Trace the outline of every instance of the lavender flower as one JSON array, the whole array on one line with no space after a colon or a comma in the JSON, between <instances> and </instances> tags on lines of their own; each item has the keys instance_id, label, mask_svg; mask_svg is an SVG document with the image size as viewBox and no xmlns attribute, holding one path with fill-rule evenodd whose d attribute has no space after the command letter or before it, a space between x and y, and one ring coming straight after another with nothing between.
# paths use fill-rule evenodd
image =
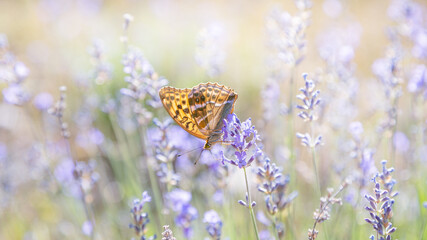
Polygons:
<instances>
[{"instance_id":1,"label":"lavender flower","mask_svg":"<svg viewBox=\"0 0 427 240\"><path fill-rule=\"evenodd\" d=\"M163 226L164 230L162 233L162 240L176 240L176 239L173 235L173 233L171 229L170 229L168 225L164 225L166 226Z\"/></svg>"},{"instance_id":2,"label":"lavender flower","mask_svg":"<svg viewBox=\"0 0 427 240\"><path fill-rule=\"evenodd\" d=\"M308 74L304 72L303 76L305 83L305 87L300 89L301 93L301 94L297 95L297 98L301 100L303 104L296 107L302 110L298 115L301 118L305 121L314 121L318 118L317 117L314 112L316 106L320 105L321 100L322 99L318 98L320 92L319 90L315 90L315 84L313 80L309 79L307 79Z\"/></svg>"},{"instance_id":3,"label":"lavender flower","mask_svg":"<svg viewBox=\"0 0 427 240\"><path fill-rule=\"evenodd\" d=\"M349 131L353 138L351 144L353 145L350 153L350 157L356 160L360 172L354 173L355 177L359 183L359 188L364 188L367 183L367 178L376 170L374 164L373 156L375 152L370 148L369 148L367 143L362 137L363 129L363 125L359 122L352 122L349 127Z\"/></svg>"},{"instance_id":4,"label":"lavender flower","mask_svg":"<svg viewBox=\"0 0 427 240\"><path fill-rule=\"evenodd\" d=\"M24 63L21 62L16 60L15 57L12 52L11 52L7 50L7 46L5 46L4 50L0 48L0 80L12 84L21 84L29 75L29 70Z\"/></svg>"},{"instance_id":5,"label":"lavender flower","mask_svg":"<svg viewBox=\"0 0 427 240\"><path fill-rule=\"evenodd\" d=\"M134 19L134 18L131 14L127 13L126 12L123 16L124 20L125 20L123 25L123 29L126 30L127 30L130 24L130 21L131 23Z\"/></svg>"},{"instance_id":6,"label":"lavender flower","mask_svg":"<svg viewBox=\"0 0 427 240\"><path fill-rule=\"evenodd\" d=\"M393 144L398 152L403 153L408 151L410 147L410 142L405 133L401 132L396 132L393 139Z\"/></svg>"},{"instance_id":7,"label":"lavender flower","mask_svg":"<svg viewBox=\"0 0 427 240\"><path fill-rule=\"evenodd\" d=\"M123 70L128 76L125 77L125 81L130 85L125 89L121 89L121 93L130 97L136 100L144 100L147 95L146 103L150 106L157 108L162 106L158 94L159 89L168 83L166 79L159 77L152 66L148 61L143 55L139 49L135 47L130 47L127 53L123 56L122 63L124 67Z\"/></svg>"},{"instance_id":8,"label":"lavender flower","mask_svg":"<svg viewBox=\"0 0 427 240\"><path fill-rule=\"evenodd\" d=\"M424 6L414 1L406 0L393 0L388 9L388 14L391 19L395 21L396 25L393 29L394 30L401 35L408 38L412 41L413 45L412 50L412 55L417 58L422 59L427 59L426 49L427 51L426 37L427 39L427 28L425 24L425 16L426 10Z\"/></svg>"},{"instance_id":9,"label":"lavender flower","mask_svg":"<svg viewBox=\"0 0 427 240\"><path fill-rule=\"evenodd\" d=\"M274 75L273 77L269 77L261 92L262 99L263 115L262 114L264 127L268 124L269 121L273 119L278 115L278 111L277 110L278 108L284 111L280 111L286 113L287 111L286 107L282 104L280 104L280 96L281 94L280 89L280 85L278 80Z\"/></svg>"},{"instance_id":10,"label":"lavender flower","mask_svg":"<svg viewBox=\"0 0 427 240\"><path fill-rule=\"evenodd\" d=\"M173 165L178 155L178 151L176 147L170 142L168 136L167 138L167 133L168 127L172 124L172 120L169 118L162 122L158 119L154 119L153 122L158 129L160 130L160 134L159 138L154 140L155 154L155 158L158 163L157 175L160 181L170 186L176 186L180 180L180 176L175 173L173 169Z\"/></svg>"},{"instance_id":11,"label":"lavender flower","mask_svg":"<svg viewBox=\"0 0 427 240\"><path fill-rule=\"evenodd\" d=\"M64 118L64 111L66 107L66 101L65 103L66 97L66 92L67 88L64 86L59 87L60 93L60 98L55 104L55 105L48 110L48 113L56 117L57 117L58 120L60 124L61 129L61 133L64 138L67 139L70 137L70 133L68 129L68 124L64 121L63 116Z\"/></svg>"},{"instance_id":12,"label":"lavender flower","mask_svg":"<svg viewBox=\"0 0 427 240\"><path fill-rule=\"evenodd\" d=\"M269 45L276 54L275 58L278 58L280 61L273 60L273 65L278 66L274 69L279 69L281 65L280 62L291 65L292 66L298 65L303 59L306 46L305 31L309 24L311 3L308 1L295 1L295 5L297 6L299 11L296 16L291 16L288 12L282 11L279 9L274 9L268 17L267 20L266 26L269 37Z\"/></svg>"},{"instance_id":13,"label":"lavender flower","mask_svg":"<svg viewBox=\"0 0 427 240\"><path fill-rule=\"evenodd\" d=\"M297 193L293 192L287 196L285 194L289 181L289 177L281 175L282 169L276 166L276 164L271 162L269 158L265 158L263 166L259 167L256 172L257 173L257 177L260 182L258 186L258 191L259 191L266 195L265 198L265 203L267 208L267 212L273 217L273 222L279 239L284 235L283 223L276 221L276 215L279 211L283 211L297 195Z\"/></svg>"},{"instance_id":14,"label":"lavender flower","mask_svg":"<svg viewBox=\"0 0 427 240\"><path fill-rule=\"evenodd\" d=\"M262 153L260 149L257 144L257 141L260 141L260 137L257 132L254 126L252 126L251 119L248 119L244 122L242 124L235 114L229 114L225 120L224 118L224 126L222 130L224 134L223 139L224 142L230 142L230 144L235 150L235 159L231 159L227 158L223 153L222 156L222 161L224 165L226 162L239 167L242 168L250 166L253 161L256 157Z\"/></svg>"},{"instance_id":15,"label":"lavender flower","mask_svg":"<svg viewBox=\"0 0 427 240\"><path fill-rule=\"evenodd\" d=\"M82 226L82 231L86 236L90 236L92 235L93 227L92 223L89 221L85 221Z\"/></svg>"},{"instance_id":16,"label":"lavender flower","mask_svg":"<svg viewBox=\"0 0 427 240\"><path fill-rule=\"evenodd\" d=\"M374 73L384 86L386 97L390 99L394 99L400 97L401 93L400 85L403 80L400 75L401 67L401 62L402 58L401 54L401 50L399 46L392 46L387 49L385 58L378 59L373 63L372 68L373 73Z\"/></svg>"},{"instance_id":17,"label":"lavender flower","mask_svg":"<svg viewBox=\"0 0 427 240\"><path fill-rule=\"evenodd\" d=\"M165 195L166 202L170 209L172 209L177 215L175 218L175 224L182 228L184 235L187 239L191 238L193 234L193 230L191 226L191 222L198 218L198 213L196 209L190 203L192 197L190 192L185 191L180 189L175 189Z\"/></svg>"},{"instance_id":18,"label":"lavender flower","mask_svg":"<svg viewBox=\"0 0 427 240\"><path fill-rule=\"evenodd\" d=\"M383 85L386 98L386 103L385 108L386 116L379 125L378 130L380 135L386 132L390 132L392 136L389 139L389 143L391 147L391 158L394 162L395 152L395 147L393 144L393 139L397 129L398 109L398 103L402 93L403 73L402 66L403 52L402 47L399 42L393 40L393 44L386 50L386 57L376 60L372 66L372 69L374 73Z\"/></svg>"},{"instance_id":19,"label":"lavender flower","mask_svg":"<svg viewBox=\"0 0 427 240\"><path fill-rule=\"evenodd\" d=\"M23 81L27 78L29 74L29 70L25 64L15 59L14 54L8 50L9 46L7 38L4 34L0 34L0 82L5 82L9 84L8 87L3 89L2 92L5 102L16 105L20 106L27 102L30 98L30 94L23 89L22 85Z\"/></svg>"},{"instance_id":20,"label":"lavender flower","mask_svg":"<svg viewBox=\"0 0 427 240\"><path fill-rule=\"evenodd\" d=\"M47 110L48 109L52 106L53 102L53 98L52 95L46 92L43 92L38 94L34 97L33 102L34 106L41 111Z\"/></svg>"},{"instance_id":21,"label":"lavender flower","mask_svg":"<svg viewBox=\"0 0 427 240\"><path fill-rule=\"evenodd\" d=\"M95 68L92 74L96 84L101 85L105 84L105 83L111 79L112 75L112 68L111 64L105 61L104 51L105 52L104 46L102 41L98 39L98 40L93 41L93 43L90 49L89 50L89 54L91 55L92 59L91 59L93 64Z\"/></svg>"},{"instance_id":22,"label":"lavender flower","mask_svg":"<svg viewBox=\"0 0 427 240\"><path fill-rule=\"evenodd\" d=\"M10 104L18 105L18 106L22 105L27 102L30 98L29 94L24 90L20 84L14 84L2 90L3 95L5 102L9 103Z\"/></svg>"},{"instance_id":23,"label":"lavender flower","mask_svg":"<svg viewBox=\"0 0 427 240\"><path fill-rule=\"evenodd\" d=\"M321 223L329 219L330 217L330 206L337 203L341 205L342 205L342 200L341 198L337 198L337 195L347 187L349 183L347 179L345 181L335 193L334 193L332 188L328 188L327 190L328 192L327 196L323 197L320 198L320 207L313 213L313 217L315 220L314 224L312 228L308 230L308 238L309 240L313 240L317 238L318 234L318 230L316 230L316 225Z\"/></svg>"},{"instance_id":24,"label":"lavender flower","mask_svg":"<svg viewBox=\"0 0 427 240\"><path fill-rule=\"evenodd\" d=\"M408 83L407 87L408 91L418 95L419 94L420 94L425 98L423 99L427 99L427 69L426 65L421 64L417 66L416 66L412 73L412 75Z\"/></svg>"},{"instance_id":25,"label":"lavender flower","mask_svg":"<svg viewBox=\"0 0 427 240\"><path fill-rule=\"evenodd\" d=\"M250 118L242 123L240 121L235 114L229 114L225 120L224 118L224 125L222 130L223 134L223 141L230 142L231 147L235 150L235 159L230 159L225 157L224 153L222 153L222 163L225 164L225 162L229 163L243 169L245 178L246 188L246 201L239 200L238 203L248 208L250 214L257 239L260 240L253 208L256 204L256 202L251 200L250 190L246 170L251 164L256 157L262 155L262 150L257 146L257 141L260 141L260 137L251 122Z\"/></svg>"},{"instance_id":26,"label":"lavender flower","mask_svg":"<svg viewBox=\"0 0 427 240\"><path fill-rule=\"evenodd\" d=\"M53 173L56 179L62 186L66 195L70 195L76 198L80 198L82 195L82 193L79 188L79 182L76 182L76 176L74 175L75 167L73 160L69 158L63 158L55 168Z\"/></svg>"},{"instance_id":27,"label":"lavender flower","mask_svg":"<svg viewBox=\"0 0 427 240\"><path fill-rule=\"evenodd\" d=\"M255 201L251 201L249 198L248 192L246 192L246 196L245 197L246 201L242 200L238 200L238 203L243 206L249 208L249 209L254 207L255 205L256 207L256 203Z\"/></svg>"},{"instance_id":28,"label":"lavender flower","mask_svg":"<svg viewBox=\"0 0 427 240\"><path fill-rule=\"evenodd\" d=\"M95 171L96 163L96 161L92 159L93 160L87 161L89 162L78 161L77 164L76 168L74 170L74 174L80 181L83 190L85 191L86 195L90 194L94 186L99 179L100 178L99 173Z\"/></svg>"},{"instance_id":29,"label":"lavender flower","mask_svg":"<svg viewBox=\"0 0 427 240\"><path fill-rule=\"evenodd\" d=\"M90 128L85 131L80 132L76 137L76 142L80 147L84 148L88 148L88 146L95 145L100 145L103 143L104 139L104 135L99 129L95 128Z\"/></svg>"},{"instance_id":30,"label":"lavender flower","mask_svg":"<svg viewBox=\"0 0 427 240\"><path fill-rule=\"evenodd\" d=\"M209 77L213 78L219 76L223 70L224 66L225 56L225 51L223 50L224 40L224 29L218 24L214 24L207 28L202 29L198 34L197 39L197 47L195 57L196 61L206 72Z\"/></svg>"},{"instance_id":31,"label":"lavender flower","mask_svg":"<svg viewBox=\"0 0 427 240\"><path fill-rule=\"evenodd\" d=\"M315 113L316 107L320 104L321 100L319 97L320 90L315 90L315 84L313 80L307 78L308 74L304 73L303 76L305 83L305 87L300 89L301 93L296 97L302 101L302 105L297 105L297 108L302 110L297 115L305 121L312 122L316 120L317 116ZM312 134L307 133L303 134L301 133L297 133L296 136L301 139L301 144L307 147L314 148L322 143L322 136L320 135L316 137L312 136Z\"/></svg>"},{"instance_id":32,"label":"lavender flower","mask_svg":"<svg viewBox=\"0 0 427 240\"><path fill-rule=\"evenodd\" d=\"M355 49L359 43L360 36L362 31L362 29L360 25L356 23L352 23L345 27L339 28L332 28L325 31L318 37L317 42L318 46L318 50L320 57L328 64L328 69L331 68L338 73L340 78L344 75L344 71L348 72L352 70L351 60L353 60L355 53Z\"/></svg>"},{"instance_id":33,"label":"lavender flower","mask_svg":"<svg viewBox=\"0 0 427 240\"><path fill-rule=\"evenodd\" d=\"M156 238L156 236L149 236L151 237L146 236L146 231L147 231L146 227L149 222L149 218L147 213L143 211L144 204L151 201L151 197L149 195L145 190L142 194L142 198L140 199L136 199L133 201L133 205L131 209L132 224L129 224L129 228L131 228L135 230L135 234L138 238L138 240L151 240Z\"/></svg>"},{"instance_id":34,"label":"lavender flower","mask_svg":"<svg viewBox=\"0 0 427 240\"><path fill-rule=\"evenodd\" d=\"M165 78L159 77L150 63L143 55L140 49L131 46L127 46L127 36L124 42L126 43L127 51L122 57L123 70L126 75L124 80L128 83L127 87L120 90L121 94L132 99L132 107L133 111L137 116L137 120L140 125L147 124L152 119L152 115L150 111L146 109L146 105L154 108L158 108L162 106L158 93L161 88L169 82ZM130 22L133 18L130 14L125 14L124 19L125 17L124 29L126 34L126 32Z\"/></svg>"},{"instance_id":35,"label":"lavender flower","mask_svg":"<svg viewBox=\"0 0 427 240\"><path fill-rule=\"evenodd\" d=\"M365 197L369 202L370 205L364 208L370 213L370 218L365 219L368 223L372 225L374 229L377 233L377 240L391 240L391 234L396 231L396 227L392 226L391 219L393 216L392 208L394 204L394 198L399 193L393 192L393 188L396 182L392 177L391 174L395 170L392 168L387 169L386 166L387 160L382 161L383 168L382 172L378 172L376 176L373 179L375 186L374 190L375 194L374 196L370 195L365 195ZM373 235L370 239L375 239ZM383 189L381 189L381 185Z\"/></svg>"},{"instance_id":36,"label":"lavender flower","mask_svg":"<svg viewBox=\"0 0 427 240\"><path fill-rule=\"evenodd\" d=\"M211 239L218 240L221 238L221 234L222 222L218 214L214 210L210 210L210 211L205 212L203 220L203 222L207 224L206 229L209 234L211 238Z\"/></svg>"},{"instance_id":37,"label":"lavender flower","mask_svg":"<svg viewBox=\"0 0 427 240\"><path fill-rule=\"evenodd\" d=\"M268 230L262 230L261 232L260 230L259 236L260 240L275 240L275 239Z\"/></svg>"},{"instance_id":38,"label":"lavender flower","mask_svg":"<svg viewBox=\"0 0 427 240\"><path fill-rule=\"evenodd\" d=\"M319 111L322 115L322 122L328 122L331 127L337 130L341 130L345 128L351 120L356 117L358 109L356 105L356 99L359 86L359 81L355 76L356 64L353 63L356 49L359 43L362 30L360 23L350 23L342 27L334 27L327 29L320 34L317 38L318 51L326 66L320 75L325 83L328 90L322 93L322 100ZM324 1L327 2L339 2L337 1ZM338 132L344 135L344 132Z\"/></svg>"},{"instance_id":39,"label":"lavender flower","mask_svg":"<svg viewBox=\"0 0 427 240\"><path fill-rule=\"evenodd\" d=\"M259 191L266 195L265 199L268 213L274 216L277 212L282 210L289 205L292 200L297 196L297 192L293 192L286 197L285 192L288 186L289 180L289 176L283 176L281 172L283 170L275 165L277 164L271 162L269 158L266 158L263 166L259 167L256 172L259 181L261 182L258 186L258 191Z\"/></svg>"}]
</instances>

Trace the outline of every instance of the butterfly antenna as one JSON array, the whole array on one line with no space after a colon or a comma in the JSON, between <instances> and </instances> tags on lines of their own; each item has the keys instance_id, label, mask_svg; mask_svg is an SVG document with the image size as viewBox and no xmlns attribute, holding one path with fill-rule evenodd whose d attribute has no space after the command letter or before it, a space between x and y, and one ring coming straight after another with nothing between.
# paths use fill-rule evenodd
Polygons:
<instances>
[{"instance_id":1,"label":"butterfly antenna","mask_svg":"<svg viewBox=\"0 0 427 240\"><path fill-rule=\"evenodd\" d=\"M178 154L177 157L180 157L181 156L189 153L199 149L203 147L199 147L188 151L181 154Z\"/></svg>"},{"instance_id":2,"label":"butterfly antenna","mask_svg":"<svg viewBox=\"0 0 427 240\"><path fill-rule=\"evenodd\" d=\"M199 156L195 162L194 165L196 165L200 159L202 154L205 149L202 149L199 155Z\"/></svg>"}]
</instances>

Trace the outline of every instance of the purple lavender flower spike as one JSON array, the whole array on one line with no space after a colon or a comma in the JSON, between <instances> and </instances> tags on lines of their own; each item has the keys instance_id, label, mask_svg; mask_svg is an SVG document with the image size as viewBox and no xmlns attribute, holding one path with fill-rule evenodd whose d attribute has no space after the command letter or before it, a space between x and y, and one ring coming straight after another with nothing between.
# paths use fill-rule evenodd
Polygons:
<instances>
[{"instance_id":1,"label":"purple lavender flower spike","mask_svg":"<svg viewBox=\"0 0 427 240\"><path fill-rule=\"evenodd\" d=\"M207 224L206 229L211 238L211 239L218 240L221 238L221 234L222 224L223 224L219 216L216 211L212 210L205 212L203 220L203 222Z\"/></svg>"},{"instance_id":2,"label":"purple lavender flower spike","mask_svg":"<svg viewBox=\"0 0 427 240\"><path fill-rule=\"evenodd\" d=\"M197 211L190 203L192 197L190 192L185 191L180 189L174 189L174 190L166 194L165 198L168 205L170 209L171 209L178 214L175 218L175 224L182 228L184 235L187 239L191 238L193 234L193 230L191 226L191 222L197 219L198 215Z\"/></svg>"},{"instance_id":3,"label":"purple lavender flower spike","mask_svg":"<svg viewBox=\"0 0 427 240\"><path fill-rule=\"evenodd\" d=\"M309 74L305 73L302 76L305 82L305 87L300 89L301 93L296 96L302 103L301 105L297 105L297 108L301 110L297 115L306 122L312 122L318 119L317 118L316 111L321 101L319 97L320 91L315 89L316 86L314 81L307 78ZM312 136L308 133L302 134L304 133L296 133L296 135L301 141L302 145L310 148L314 148L322 144L322 136L320 135L316 136Z\"/></svg>"},{"instance_id":4,"label":"purple lavender flower spike","mask_svg":"<svg viewBox=\"0 0 427 240\"><path fill-rule=\"evenodd\" d=\"M283 237L284 231L283 224L279 221L275 217L278 212L284 210L291 202L297 195L297 191L286 195L285 193L287 189L289 181L289 177L282 174L282 169L276 166L276 164L271 162L269 158L265 158L262 166L258 167L256 171L257 177L260 183L257 190L266 195L265 196L265 202L268 214L272 217L276 232L279 237Z\"/></svg>"},{"instance_id":5,"label":"purple lavender flower spike","mask_svg":"<svg viewBox=\"0 0 427 240\"><path fill-rule=\"evenodd\" d=\"M213 24L208 27L203 29L198 33L197 40L197 47L195 57L196 62L205 70L207 75L212 78L217 77L221 74L224 68L224 62L226 55L224 48L224 38L225 36L223 27L219 24Z\"/></svg>"},{"instance_id":6,"label":"purple lavender flower spike","mask_svg":"<svg viewBox=\"0 0 427 240\"><path fill-rule=\"evenodd\" d=\"M425 65L419 64L421 65L416 66L412 73L412 75L408 83L408 84L407 88L409 92L411 92L415 94L420 94L425 98L423 99L427 99L427 68Z\"/></svg>"},{"instance_id":7,"label":"purple lavender flower spike","mask_svg":"<svg viewBox=\"0 0 427 240\"><path fill-rule=\"evenodd\" d=\"M391 239L391 234L396 231L396 227L393 227L391 222L393 215L392 208L394 204L394 198L398 193L393 191L393 187L396 182L391 175L394 170L393 168L386 168L387 161L383 159L382 163L383 167L382 172L378 172L376 176L372 179L375 185L374 190L374 195L365 195L365 198L369 201L369 206L364 208L370 213L370 218L366 218L365 221L372 225L378 236L377 240ZM376 239L371 237L371 239Z\"/></svg>"},{"instance_id":8,"label":"purple lavender flower spike","mask_svg":"<svg viewBox=\"0 0 427 240\"><path fill-rule=\"evenodd\" d=\"M147 225L150 221L148 215L143 209L146 203L150 202L151 198L145 190L142 194L142 198L140 199L136 199L133 201L133 205L131 208L132 223L128 225L130 229L131 228L135 230L135 234L138 238L140 240L152 240L156 238L156 235L152 236L146 236L147 226Z\"/></svg>"},{"instance_id":9,"label":"purple lavender flower spike","mask_svg":"<svg viewBox=\"0 0 427 240\"><path fill-rule=\"evenodd\" d=\"M177 240L173 235L173 233L171 229L170 229L168 225L164 225L163 227L164 231L162 233L162 240Z\"/></svg>"},{"instance_id":10,"label":"purple lavender flower spike","mask_svg":"<svg viewBox=\"0 0 427 240\"><path fill-rule=\"evenodd\" d=\"M260 141L260 137L257 132L254 126L252 126L251 119L248 119L244 122L242 124L235 114L229 114L225 120L224 118L223 135L223 142L229 142L231 146L235 149L235 159L228 159L222 152L222 162L225 163L226 162L239 167L240 168L250 166L253 161L258 156L262 153L260 147L258 147L257 142Z\"/></svg>"},{"instance_id":11,"label":"purple lavender flower spike","mask_svg":"<svg viewBox=\"0 0 427 240\"><path fill-rule=\"evenodd\" d=\"M226 162L231 164L237 166L244 171L246 187L246 201L239 200L238 203L248 208L252 221L257 239L259 239L259 236L254 213L253 208L256 204L256 202L251 200L250 191L246 170L247 167L249 167L256 157L263 155L261 149L256 143L260 141L260 137L251 122L250 118L242 123L235 114L229 114L225 120L224 118L224 125L222 129L224 142L229 142L231 146L235 151L235 155L233 159L227 158L222 152L222 163Z\"/></svg>"},{"instance_id":12,"label":"purple lavender flower spike","mask_svg":"<svg viewBox=\"0 0 427 240\"><path fill-rule=\"evenodd\" d=\"M6 88L2 91L5 102L16 105L22 105L30 99L30 95L23 89L21 85L17 84L13 84Z\"/></svg>"}]
</instances>

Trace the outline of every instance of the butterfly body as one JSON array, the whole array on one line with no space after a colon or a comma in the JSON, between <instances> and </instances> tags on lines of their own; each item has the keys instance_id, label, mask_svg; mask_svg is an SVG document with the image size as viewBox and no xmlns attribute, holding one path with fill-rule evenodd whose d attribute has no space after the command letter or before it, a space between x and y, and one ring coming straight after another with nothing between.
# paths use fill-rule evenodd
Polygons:
<instances>
[{"instance_id":1,"label":"butterfly body","mask_svg":"<svg viewBox=\"0 0 427 240\"><path fill-rule=\"evenodd\" d=\"M223 119L234 110L234 104L238 96L233 89L227 87L216 83L202 83L190 89L179 89L167 86L159 90L159 95L165 108L171 117L185 130L194 136L206 140L204 149L210 149L212 145L219 141L222 135Z\"/></svg>"}]
</instances>

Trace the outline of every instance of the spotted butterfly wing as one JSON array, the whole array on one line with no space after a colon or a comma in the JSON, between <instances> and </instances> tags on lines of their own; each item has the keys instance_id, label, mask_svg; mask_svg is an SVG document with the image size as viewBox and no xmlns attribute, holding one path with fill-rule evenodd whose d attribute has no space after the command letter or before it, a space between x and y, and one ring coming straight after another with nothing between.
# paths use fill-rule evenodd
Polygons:
<instances>
[{"instance_id":1,"label":"spotted butterfly wing","mask_svg":"<svg viewBox=\"0 0 427 240\"><path fill-rule=\"evenodd\" d=\"M234 104L238 96L233 90L225 86L214 83L202 83L190 89L178 89L171 87L165 87L160 90L159 94L163 104L170 115L179 125L191 134L202 139L206 140L205 149L209 149L211 145L218 141L221 135L221 129L223 125L223 119L234 110Z\"/></svg>"},{"instance_id":2,"label":"spotted butterfly wing","mask_svg":"<svg viewBox=\"0 0 427 240\"><path fill-rule=\"evenodd\" d=\"M159 90L159 95L163 104L165 108L169 114L181 127L194 136L206 140L208 136L206 136L200 132L192 115L190 111L190 107L187 96L191 89L179 89L172 87L166 86Z\"/></svg>"},{"instance_id":3,"label":"spotted butterfly wing","mask_svg":"<svg viewBox=\"0 0 427 240\"><path fill-rule=\"evenodd\" d=\"M188 96L191 112L201 133L209 136L207 140L209 145L219 140L221 133L221 129L223 125L223 119L229 114L233 112L234 103L237 99L237 95L233 90L222 85L218 85L217 83L207 83L205 84L200 84L192 89Z\"/></svg>"}]
</instances>

